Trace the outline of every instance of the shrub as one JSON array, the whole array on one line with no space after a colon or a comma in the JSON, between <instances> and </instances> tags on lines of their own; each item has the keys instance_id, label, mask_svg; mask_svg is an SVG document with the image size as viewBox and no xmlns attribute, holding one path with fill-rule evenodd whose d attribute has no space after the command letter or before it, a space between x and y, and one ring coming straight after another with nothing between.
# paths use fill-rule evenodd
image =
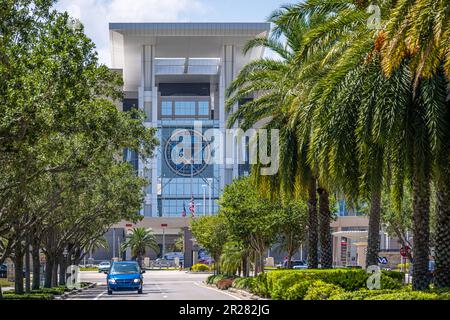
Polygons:
<instances>
[{"instance_id":1,"label":"shrub","mask_svg":"<svg viewBox=\"0 0 450 320\"><path fill-rule=\"evenodd\" d=\"M210 270L209 266L205 264L196 264L192 266L191 269L192 272L209 272Z\"/></svg>"},{"instance_id":2,"label":"shrub","mask_svg":"<svg viewBox=\"0 0 450 320\"><path fill-rule=\"evenodd\" d=\"M255 279L250 277L251 278L238 278L233 281L232 287L238 289L243 289L247 290L252 291L256 280Z\"/></svg>"},{"instance_id":3,"label":"shrub","mask_svg":"<svg viewBox=\"0 0 450 320\"><path fill-rule=\"evenodd\" d=\"M258 274L254 281L254 285L252 291L254 293L262 297L270 297L268 286L268 284L267 273L261 273L259 274Z\"/></svg>"},{"instance_id":4,"label":"shrub","mask_svg":"<svg viewBox=\"0 0 450 320\"><path fill-rule=\"evenodd\" d=\"M287 293L288 289L299 283L306 281L313 282L319 280L339 287L346 291L354 291L366 288L368 279L370 275L365 270L359 269L328 269L326 270L280 270L272 271L266 274L261 275L256 278L254 293L274 299L287 299ZM382 289L401 289L403 280L403 273L390 271L388 272L383 272L381 278L381 285ZM302 295L304 285L302 284L291 290L290 298L297 297Z\"/></svg>"},{"instance_id":5,"label":"shrub","mask_svg":"<svg viewBox=\"0 0 450 320\"><path fill-rule=\"evenodd\" d=\"M384 274L382 274L381 279L381 289L385 290L390 289L392 290L397 289L401 289L402 287L402 280L399 281L399 280Z\"/></svg>"},{"instance_id":6,"label":"shrub","mask_svg":"<svg viewBox=\"0 0 450 320\"><path fill-rule=\"evenodd\" d=\"M212 285L217 285L218 281L225 279L229 279L230 278L224 275L220 274L218 275L212 275L207 278L206 283Z\"/></svg>"},{"instance_id":7,"label":"shrub","mask_svg":"<svg viewBox=\"0 0 450 320\"><path fill-rule=\"evenodd\" d=\"M350 292L344 292L340 293L330 296L328 300L363 300L369 297L377 296L378 295L387 294L395 292L394 290L373 290L363 289L358 291Z\"/></svg>"},{"instance_id":8,"label":"shrub","mask_svg":"<svg viewBox=\"0 0 450 320\"><path fill-rule=\"evenodd\" d=\"M293 285L292 287L288 288L284 296L282 297L286 300L303 300L308 291L309 287L311 286L311 282L309 281L303 281Z\"/></svg>"},{"instance_id":9,"label":"shrub","mask_svg":"<svg viewBox=\"0 0 450 320\"><path fill-rule=\"evenodd\" d=\"M217 284L217 288L221 290L225 290L229 289L232 285L233 283L233 279L229 278L225 279L223 279L218 281Z\"/></svg>"},{"instance_id":10,"label":"shrub","mask_svg":"<svg viewBox=\"0 0 450 320\"><path fill-rule=\"evenodd\" d=\"M304 295L304 300L328 300L331 296L339 294L344 293L344 290L340 287L336 285L324 282L320 280L312 283L309 287L305 296Z\"/></svg>"},{"instance_id":11,"label":"shrub","mask_svg":"<svg viewBox=\"0 0 450 320\"><path fill-rule=\"evenodd\" d=\"M3 299L8 300L51 300L55 299L53 294L43 293L34 293L18 295L19 294L4 293L3 295Z\"/></svg>"},{"instance_id":12,"label":"shrub","mask_svg":"<svg viewBox=\"0 0 450 320\"><path fill-rule=\"evenodd\" d=\"M450 300L450 296L442 294L442 295L436 293L428 292L410 291L412 292L404 291L399 291L391 293L377 295L373 296L369 296L363 300Z\"/></svg>"}]
</instances>

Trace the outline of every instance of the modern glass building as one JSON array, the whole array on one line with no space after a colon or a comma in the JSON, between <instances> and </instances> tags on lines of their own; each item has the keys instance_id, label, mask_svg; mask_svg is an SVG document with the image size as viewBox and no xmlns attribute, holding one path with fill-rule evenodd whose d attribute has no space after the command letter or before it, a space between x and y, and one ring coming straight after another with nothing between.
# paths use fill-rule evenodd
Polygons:
<instances>
[{"instance_id":1,"label":"modern glass building","mask_svg":"<svg viewBox=\"0 0 450 320\"><path fill-rule=\"evenodd\" d=\"M270 23L111 23L109 27L112 62L112 68L123 74L125 98L122 105L124 111L134 107L144 111L146 115L145 126L157 128L160 145L153 159L141 160L134 152L124 151L124 158L132 163L138 174L147 178L149 183L141 212L145 219L139 225L152 228L159 236L164 233L166 245L183 229L187 232L193 201L195 209L195 216L214 214L218 211L217 201L225 185L248 171L248 166L238 163L236 147L233 142L222 147L230 149L233 160L213 164L205 160L216 152L210 143L201 137L210 128L226 130L227 114L225 110L225 91L243 66L263 55L263 48L256 48L244 55L242 49L248 40L257 37L267 37L270 30ZM192 159L200 159L189 163L177 161L178 154L191 151ZM179 143L185 135L190 135L192 150L180 149ZM200 121L201 129L196 126ZM125 222L120 226L130 225Z\"/></svg>"}]
</instances>

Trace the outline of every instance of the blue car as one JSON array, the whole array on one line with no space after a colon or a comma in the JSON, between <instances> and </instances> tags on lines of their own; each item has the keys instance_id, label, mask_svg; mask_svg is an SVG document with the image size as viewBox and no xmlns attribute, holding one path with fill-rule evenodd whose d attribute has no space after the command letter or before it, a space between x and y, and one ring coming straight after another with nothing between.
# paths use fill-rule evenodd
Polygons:
<instances>
[{"instance_id":1,"label":"blue car","mask_svg":"<svg viewBox=\"0 0 450 320\"><path fill-rule=\"evenodd\" d=\"M107 273L107 285L108 295L110 295L115 291L138 291L138 294L142 294L143 290L143 278L142 274L146 271L141 269L139 265L136 261L127 261L125 262L113 262L110 269Z\"/></svg>"}]
</instances>

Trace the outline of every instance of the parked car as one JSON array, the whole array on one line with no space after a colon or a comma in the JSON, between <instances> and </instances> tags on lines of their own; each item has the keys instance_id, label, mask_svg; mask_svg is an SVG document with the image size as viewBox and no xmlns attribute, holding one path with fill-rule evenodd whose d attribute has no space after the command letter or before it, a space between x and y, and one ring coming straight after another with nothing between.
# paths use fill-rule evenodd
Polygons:
<instances>
[{"instance_id":1,"label":"parked car","mask_svg":"<svg viewBox=\"0 0 450 320\"><path fill-rule=\"evenodd\" d=\"M139 295L143 293L143 274L146 270L142 270L139 265L136 261L123 261L121 262L113 262L110 269L107 273L107 289L108 295L112 295L114 291L137 291Z\"/></svg>"},{"instance_id":2,"label":"parked car","mask_svg":"<svg viewBox=\"0 0 450 320\"><path fill-rule=\"evenodd\" d=\"M111 263L108 261L104 261L102 262L98 265L98 269L99 273L107 271L109 271L110 267L111 267Z\"/></svg>"},{"instance_id":3,"label":"parked car","mask_svg":"<svg viewBox=\"0 0 450 320\"><path fill-rule=\"evenodd\" d=\"M172 266L172 262L166 259L159 258L155 260L154 265L154 266L159 267L167 267L167 268Z\"/></svg>"},{"instance_id":4,"label":"parked car","mask_svg":"<svg viewBox=\"0 0 450 320\"><path fill-rule=\"evenodd\" d=\"M198 261L198 263L207 264L205 265L213 264L215 262L213 258L208 256L205 256L201 258Z\"/></svg>"},{"instance_id":5,"label":"parked car","mask_svg":"<svg viewBox=\"0 0 450 320\"><path fill-rule=\"evenodd\" d=\"M7 278L7 265L5 264L1 264L0 267L0 278Z\"/></svg>"},{"instance_id":6,"label":"parked car","mask_svg":"<svg viewBox=\"0 0 450 320\"><path fill-rule=\"evenodd\" d=\"M305 261L299 260L291 260L291 268L294 269L307 269L307 263ZM282 268L288 268L288 262L289 261L285 260L282 265Z\"/></svg>"},{"instance_id":7,"label":"parked car","mask_svg":"<svg viewBox=\"0 0 450 320\"><path fill-rule=\"evenodd\" d=\"M7 274L8 268L6 264L2 264L1 266L0 264L0 278L7 278ZM23 277L25 278L26 273L25 271L25 267L23 270Z\"/></svg>"},{"instance_id":8,"label":"parked car","mask_svg":"<svg viewBox=\"0 0 450 320\"><path fill-rule=\"evenodd\" d=\"M169 252L164 255L164 259L167 260L172 261L176 259L174 258L178 258L180 262L181 261L184 261L184 254L181 252Z\"/></svg>"}]
</instances>

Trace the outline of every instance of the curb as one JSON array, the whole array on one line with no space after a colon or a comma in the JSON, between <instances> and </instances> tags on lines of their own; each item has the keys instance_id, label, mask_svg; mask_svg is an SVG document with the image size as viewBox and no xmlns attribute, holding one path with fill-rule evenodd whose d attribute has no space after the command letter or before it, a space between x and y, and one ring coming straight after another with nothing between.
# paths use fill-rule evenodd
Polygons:
<instances>
[{"instance_id":1,"label":"curb","mask_svg":"<svg viewBox=\"0 0 450 320\"><path fill-rule=\"evenodd\" d=\"M269 299L263 298L256 295L247 291L239 289L233 288L228 288L227 290L223 290L223 291L227 291L241 296L245 298L249 298L251 300L271 300ZM219 289L218 289L216 285L214 285L203 283L207 286L216 289L221 290Z\"/></svg>"},{"instance_id":2,"label":"curb","mask_svg":"<svg viewBox=\"0 0 450 320\"><path fill-rule=\"evenodd\" d=\"M55 299L53 300L64 300L71 296L75 295L89 289L95 288L97 285L96 283L92 283L87 286L83 288L79 289L73 289L72 291L68 292L65 293L59 296L55 296Z\"/></svg>"}]
</instances>

